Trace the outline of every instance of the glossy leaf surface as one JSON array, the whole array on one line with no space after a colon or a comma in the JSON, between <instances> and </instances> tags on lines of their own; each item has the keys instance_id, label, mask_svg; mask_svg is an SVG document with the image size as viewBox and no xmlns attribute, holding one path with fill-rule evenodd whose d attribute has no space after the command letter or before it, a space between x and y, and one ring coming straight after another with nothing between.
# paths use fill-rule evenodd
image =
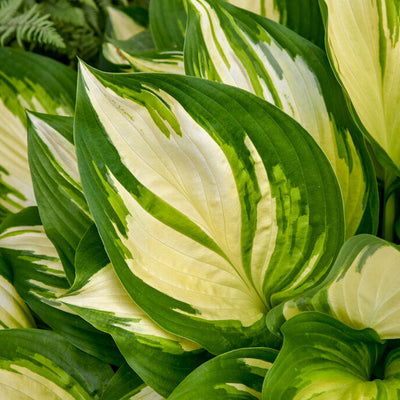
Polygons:
<instances>
[{"instance_id":1,"label":"glossy leaf surface","mask_svg":"<svg viewBox=\"0 0 400 400\"><path fill-rule=\"evenodd\" d=\"M343 238L343 212L339 188L329 162L313 140L295 121L264 101L244 91L216 83L176 75L108 74L92 71L82 66L76 121L76 140L79 168L86 197L112 264L130 296L150 317L167 330L186 337L217 353L237 347L269 343L270 339L264 328L264 319L269 308L313 286L325 276Z\"/></svg>"}]
</instances>

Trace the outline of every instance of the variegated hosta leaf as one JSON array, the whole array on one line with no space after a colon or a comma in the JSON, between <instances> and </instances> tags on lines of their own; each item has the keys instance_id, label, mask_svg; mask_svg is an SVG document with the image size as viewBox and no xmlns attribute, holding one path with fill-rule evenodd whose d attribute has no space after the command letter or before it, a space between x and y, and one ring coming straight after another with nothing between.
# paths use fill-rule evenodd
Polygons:
<instances>
[{"instance_id":1,"label":"variegated hosta leaf","mask_svg":"<svg viewBox=\"0 0 400 400\"><path fill-rule=\"evenodd\" d=\"M374 333L368 330L360 331L354 330L331 317L323 314L310 312L301 314L288 321L282 328L284 336L283 346L276 360L266 377L263 389L263 400L347 400L351 399L375 400L380 399L397 400L400 389L400 349L394 350L386 356L384 371L380 372L378 366L386 345L379 342Z\"/></svg>"},{"instance_id":2,"label":"variegated hosta leaf","mask_svg":"<svg viewBox=\"0 0 400 400\"><path fill-rule=\"evenodd\" d=\"M324 27L319 7L318 0L227 0L232 4L273 20L293 30L302 36L323 48L324 36Z\"/></svg>"},{"instance_id":3,"label":"variegated hosta leaf","mask_svg":"<svg viewBox=\"0 0 400 400\"><path fill-rule=\"evenodd\" d=\"M19 294L36 314L49 326L60 333L76 346L86 352L116 365L121 363L122 359L112 339L107 335L98 331L60 302L56 298L66 292L70 287L55 248L44 233L36 207L17 214L16 219L7 225L8 219L3 223L0 235L0 250L8 264L12 266L14 274L14 285Z\"/></svg>"},{"instance_id":4,"label":"variegated hosta leaf","mask_svg":"<svg viewBox=\"0 0 400 400\"><path fill-rule=\"evenodd\" d=\"M238 347L267 345L272 338L265 330L265 315L271 307L317 284L326 275L343 239L343 207L337 180L326 157L308 133L280 110L255 96L239 89L209 81L176 75L160 74L103 74L82 66L75 130L79 169L88 204L114 268L131 297L150 317L167 330L195 341L215 354Z\"/></svg>"},{"instance_id":5,"label":"variegated hosta leaf","mask_svg":"<svg viewBox=\"0 0 400 400\"><path fill-rule=\"evenodd\" d=\"M156 48L160 51L174 51L183 49L187 17L184 2L186 0L151 0L149 7L150 26Z\"/></svg>"},{"instance_id":6,"label":"variegated hosta leaf","mask_svg":"<svg viewBox=\"0 0 400 400\"><path fill-rule=\"evenodd\" d=\"M21 328L35 328L35 323L29 309L28 308L25 303L19 295L12 284L11 276L12 276L11 272L0 253L0 329Z\"/></svg>"},{"instance_id":7,"label":"variegated hosta leaf","mask_svg":"<svg viewBox=\"0 0 400 400\"><path fill-rule=\"evenodd\" d=\"M134 58L136 57L140 58L143 54L146 59L146 55L156 53L155 44L154 44L150 29L148 29L126 40L118 40L110 38L103 45L103 54L106 59L113 64L114 64L122 70L128 72L132 72L134 69L126 57L127 54Z\"/></svg>"},{"instance_id":8,"label":"variegated hosta leaf","mask_svg":"<svg viewBox=\"0 0 400 400\"><path fill-rule=\"evenodd\" d=\"M352 237L360 228L366 233L375 233L377 228L378 210L378 199L373 167L361 134L353 122L346 108L346 104L341 89L337 83L325 55L322 50L285 28L263 18L239 9L221 0L188 0L189 17L185 50L185 67L188 74L218 81L245 89L274 104L298 121L317 141L328 157L337 175L344 199L347 237ZM363 221L364 214L372 214L370 226Z\"/></svg>"},{"instance_id":9,"label":"variegated hosta leaf","mask_svg":"<svg viewBox=\"0 0 400 400\"><path fill-rule=\"evenodd\" d=\"M136 72L155 72L166 73L185 74L185 70L183 60L183 53L179 51L170 51L151 53L138 54L138 55L128 53L121 49L121 53Z\"/></svg>"},{"instance_id":10,"label":"variegated hosta leaf","mask_svg":"<svg viewBox=\"0 0 400 400\"><path fill-rule=\"evenodd\" d=\"M264 379L266 374L270 368L278 353L278 351L266 348L246 348L231 351L218 356L203 364L190 374L174 391L168 398L168 400L201 400L205 399L210 400L214 399L221 400L232 400L236 399L251 400L261 399L261 393Z\"/></svg>"},{"instance_id":11,"label":"variegated hosta leaf","mask_svg":"<svg viewBox=\"0 0 400 400\"><path fill-rule=\"evenodd\" d=\"M358 235L346 242L341 251L330 273L324 282L318 287L305 294L293 299L271 311L267 319L269 328L277 333L281 324L286 320L303 311L312 310L328 313L344 323L356 329L371 328L378 334L381 339L400 339L400 248L374 236L368 235Z\"/></svg>"},{"instance_id":12,"label":"variegated hosta leaf","mask_svg":"<svg viewBox=\"0 0 400 400\"><path fill-rule=\"evenodd\" d=\"M106 35L112 38L119 40L126 40L139 33L145 30L145 24L140 23L130 15L122 10L109 6L107 9L107 28Z\"/></svg>"},{"instance_id":13,"label":"variegated hosta leaf","mask_svg":"<svg viewBox=\"0 0 400 400\"><path fill-rule=\"evenodd\" d=\"M373 0L369 1L359 0L322 0L321 5L327 24L327 49L333 66L338 77L346 91L351 101L356 119L363 126L380 162L400 176L400 120L398 116L400 97L400 65L398 61L400 57L400 43L399 39L400 25L400 2L391 0Z\"/></svg>"},{"instance_id":14,"label":"variegated hosta leaf","mask_svg":"<svg viewBox=\"0 0 400 400\"><path fill-rule=\"evenodd\" d=\"M143 34L147 28L145 27L147 20L140 21L140 18L135 18L122 10L112 7L108 7L107 10L108 18L106 28L106 37L103 46L103 54L108 61L114 64L122 66L126 69L128 68L129 64L121 52L118 45L114 42L127 43L131 43L142 42ZM143 51L140 47L136 51Z\"/></svg>"},{"instance_id":15,"label":"variegated hosta leaf","mask_svg":"<svg viewBox=\"0 0 400 400\"><path fill-rule=\"evenodd\" d=\"M322 47L324 46L324 28L318 3L318 0L227 0L232 4L268 18L280 23L295 31L307 39ZM185 39L185 33L187 18L185 7L185 0L152 0L150 4L150 23L155 43L159 50L182 50Z\"/></svg>"},{"instance_id":16,"label":"variegated hosta leaf","mask_svg":"<svg viewBox=\"0 0 400 400\"><path fill-rule=\"evenodd\" d=\"M108 384L100 400L163 400L164 398L143 382L133 370L125 362L118 370ZM159 361L152 359L153 363Z\"/></svg>"},{"instance_id":17,"label":"variegated hosta leaf","mask_svg":"<svg viewBox=\"0 0 400 400\"><path fill-rule=\"evenodd\" d=\"M26 139L26 122L25 109L53 114L72 115L74 107L76 76L74 71L58 62L42 56L9 48L0 48L0 217L9 212L16 212L27 206L35 204L33 191L28 163Z\"/></svg>"},{"instance_id":18,"label":"variegated hosta leaf","mask_svg":"<svg viewBox=\"0 0 400 400\"><path fill-rule=\"evenodd\" d=\"M64 266L69 282L73 283L74 275L74 262L76 249L81 239L93 221L89 213L87 204L82 191L73 140L73 118L34 113L28 113L28 149L29 161L35 193L41 219L47 235L54 245Z\"/></svg>"},{"instance_id":19,"label":"variegated hosta leaf","mask_svg":"<svg viewBox=\"0 0 400 400\"><path fill-rule=\"evenodd\" d=\"M98 360L79 350L73 346L61 336L51 331L26 329L20 330L14 329L0 331L0 398L10 400L52 399L63 400L99 400L104 387L113 374L110 366Z\"/></svg>"},{"instance_id":20,"label":"variegated hosta leaf","mask_svg":"<svg viewBox=\"0 0 400 400\"><path fill-rule=\"evenodd\" d=\"M191 371L210 357L199 345L167 332L155 324L131 299L118 279L103 249L103 257L99 256L100 250L98 244L100 240L96 230L82 239L82 244L77 253L77 279L84 285L74 285L74 290L58 299L98 329L107 333L111 334L122 354L129 364L145 382L162 395L167 396ZM81 280L80 275L87 275L87 271L92 271L91 276Z\"/></svg>"},{"instance_id":21,"label":"variegated hosta leaf","mask_svg":"<svg viewBox=\"0 0 400 400\"><path fill-rule=\"evenodd\" d=\"M109 50L103 48L103 51L107 59L111 62L123 66L125 72L155 72L168 73L185 74L183 59L183 52L179 51L164 51L160 52L154 51L146 52L138 51L130 45L130 41L119 41L111 40Z\"/></svg>"}]
</instances>

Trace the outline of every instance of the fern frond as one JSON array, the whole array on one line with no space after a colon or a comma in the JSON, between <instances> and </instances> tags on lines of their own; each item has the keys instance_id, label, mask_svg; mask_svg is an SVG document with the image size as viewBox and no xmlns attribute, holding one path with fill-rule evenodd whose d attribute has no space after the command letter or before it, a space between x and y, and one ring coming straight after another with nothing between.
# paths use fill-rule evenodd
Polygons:
<instances>
[{"instance_id":1,"label":"fern frond","mask_svg":"<svg viewBox=\"0 0 400 400\"><path fill-rule=\"evenodd\" d=\"M0 45L4 46L4 44L15 37L21 47L23 41L34 43L49 45L58 48L65 48L65 44L62 38L55 29L54 24L50 19L50 14L42 14L38 4L35 4L31 9L21 14L17 15L6 21L0 24Z\"/></svg>"},{"instance_id":2,"label":"fern frond","mask_svg":"<svg viewBox=\"0 0 400 400\"><path fill-rule=\"evenodd\" d=\"M13 18L18 10L21 6L23 2L23 0L2 0L4 1L0 1L0 25L8 21Z\"/></svg>"}]
</instances>

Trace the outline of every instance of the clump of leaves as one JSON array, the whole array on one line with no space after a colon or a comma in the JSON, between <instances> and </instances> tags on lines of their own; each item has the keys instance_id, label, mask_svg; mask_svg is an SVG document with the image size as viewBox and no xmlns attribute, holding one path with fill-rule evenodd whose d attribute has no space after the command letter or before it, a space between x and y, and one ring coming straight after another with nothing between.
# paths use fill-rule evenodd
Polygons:
<instances>
[{"instance_id":1,"label":"clump of leaves","mask_svg":"<svg viewBox=\"0 0 400 400\"><path fill-rule=\"evenodd\" d=\"M0 48L0 327L0 397L20 400L21 392L37 399L64 398L107 400L167 399L172 400L225 400L398 399L400 388L400 288L399 203L400 159L398 106L399 102L400 4L392 1L330 0L152 0L149 6L149 29L132 7L108 9L110 21L102 47L112 74L80 61L78 72L42 55L10 48ZM46 1L36 3L51 13L53 20L71 27L81 16L92 30L104 36L98 21L107 2L95 1ZM15 18L29 2L21 0L13 9L7 1L7 18ZM82 10L73 17L59 12L70 6Z\"/></svg>"}]
</instances>

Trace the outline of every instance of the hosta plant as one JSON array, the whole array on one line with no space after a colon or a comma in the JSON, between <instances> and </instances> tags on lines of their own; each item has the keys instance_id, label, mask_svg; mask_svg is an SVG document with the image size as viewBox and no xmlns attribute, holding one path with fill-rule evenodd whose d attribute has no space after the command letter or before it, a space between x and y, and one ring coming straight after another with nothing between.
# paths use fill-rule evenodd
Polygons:
<instances>
[{"instance_id":1,"label":"hosta plant","mask_svg":"<svg viewBox=\"0 0 400 400\"><path fill-rule=\"evenodd\" d=\"M204 0L150 0L148 14L142 9L109 7L102 57L97 64L80 61L78 72L44 56L10 48L0 49L0 142L0 328L0 398L14 399L185 400L224 399L293 400L398 399L400 391L399 355L400 323L399 172L397 114L399 73L396 61L400 24L400 4L395 1L262 0L246 1Z\"/></svg>"}]
</instances>

